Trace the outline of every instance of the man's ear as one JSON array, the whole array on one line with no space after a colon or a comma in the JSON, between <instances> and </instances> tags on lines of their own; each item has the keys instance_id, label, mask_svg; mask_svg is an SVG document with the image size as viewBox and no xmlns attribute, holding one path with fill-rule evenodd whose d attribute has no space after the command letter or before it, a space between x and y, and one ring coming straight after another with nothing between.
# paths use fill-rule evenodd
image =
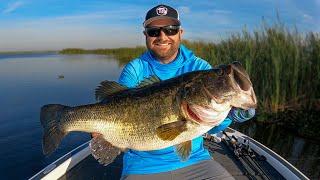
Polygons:
<instances>
[{"instance_id":1,"label":"man's ear","mask_svg":"<svg viewBox=\"0 0 320 180\"><path fill-rule=\"evenodd\" d=\"M183 29L178 30L180 31L179 37L181 41L184 31Z\"/></svg>"},{"instance_id":2,"label":"man's ear","mask_svg":"<svg viewBox=\"0 0 320 180\"><path fill-rule=\"evenodd\" d=\"M180 35L183 35L184 31L181 27L180 31Z\"/></svg>"}]
</instances>

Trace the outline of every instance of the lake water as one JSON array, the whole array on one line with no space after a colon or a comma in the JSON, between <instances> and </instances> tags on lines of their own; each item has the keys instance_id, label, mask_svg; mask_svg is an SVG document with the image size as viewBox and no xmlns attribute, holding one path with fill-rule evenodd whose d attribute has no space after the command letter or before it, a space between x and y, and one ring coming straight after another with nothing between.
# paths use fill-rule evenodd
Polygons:
<instances>
[{"instance_id":1,"label":"lake water","mask_svg":"<svg viewBox=\"0 0 320 180\"><path fill-rule=\"evenodd\" d=\"M61 55L53 53L49 54L7 55L0 55L0 163L0 171L1 179L25 179L30 177L43 168L61 156L89 139L89 135L85 133L72 133L65 138L57 150L50 157L45 157L42 153L41 138L42 140L42 129L39 119L40 109L42 105L57 103L72 106L83 104L94 103L94 91L96 86L103 80L117 80L122 68L116 60L106 56L94 55ZM286 158L309 176L318 180L320 168L320 147L317 143L297 137L277 127L261 125L257 124L252 121L236 127L239 129L260 141Z\"/></svg>"},{"instance_id":2,"label":"lake water","mask_svg":"<svg viewBox=\"0 0 320 180\"><path fill-rule=\"evenodd\" d=\"M84 133L73 133L65 138L58 150L49 157L45 157L42 153L41 138L42 140L42 128L39 121L40 109L44 104L58 103L72 106L91 103L95 103L94 91L96 86L103 80L117 80L121 70L117 61L109 57L94 55L78 55L38 54L36 55L28 55L0 56L0 143L0 179L25 179L30 177L60 156L66 153L89 139L89 135ZM61 74L65 78L58 78Z\"/></svg>"}]
</instances>

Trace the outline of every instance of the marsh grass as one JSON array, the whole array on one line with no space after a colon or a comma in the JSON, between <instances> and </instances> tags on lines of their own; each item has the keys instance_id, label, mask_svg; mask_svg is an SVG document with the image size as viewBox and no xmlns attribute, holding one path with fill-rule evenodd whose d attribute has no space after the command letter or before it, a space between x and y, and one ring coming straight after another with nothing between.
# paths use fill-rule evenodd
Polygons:
<instances>
[{"instance_id":1,"label":"marsh grass","mask_svg":"<svg viewBox=\"0 0 320 180\"><path fill-rule=\"evenodd\" d=\"M259 100L259 108L267 112L276 112L291 109L308 109L313 108L319 102L320 86L320 38L318 33L311 32L306 34L299 33L297 29L291 31L285 28L283 24L279 23L269 27L265 24L262 28L251 33L244 29L241 33L236 33L218 43L192 42L185 40L183 42L186 46L193 50L199 56L210 62L213 66L231 62L236 60L241 62L249 73Z\"/></svg>"},{"instance_id":2,"label":"marsh grass","mask_svg":"<svg viewBox=\"0 0 320 180\"><path fill-rule=\"evenodd\" d=\"M319 104L320 84L320 38L318 33L299 33L297 29L289 30L281 23L277 23L271 26L269 26L263 23L260 29L250 32L245 29L241 32L232 34L231 36L217 43L198 41L193 41L183 40L182 43L192 50L198 56L208 61L214 66L221 64L229 63L233 61L240 61L248 72L253 83L259 102L258 108L262 111L273 113L290 109L307 109L314 108L314 104ZM74 53L79 54L83 53L104 54L109 54L120 60L122 65L133 59L138 57L146 50L144 46L135 48L102 49L94 50L70 49L66 49L60 52L70 54Z\"/></svg>"}]
</instances>

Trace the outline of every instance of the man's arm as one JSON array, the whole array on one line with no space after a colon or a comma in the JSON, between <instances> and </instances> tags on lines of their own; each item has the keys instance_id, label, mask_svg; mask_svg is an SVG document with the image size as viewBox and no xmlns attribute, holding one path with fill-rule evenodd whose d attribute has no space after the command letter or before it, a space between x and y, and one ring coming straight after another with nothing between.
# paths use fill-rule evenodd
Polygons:
<instances>
[{"instance_id":1,"label":"man's arm","mask_svg":"<svg viewBox=\"0 0 320 180\"><path fill-rule=\"evenodd\" d=\"M127 86L125 87L131 88L136 87L139 82L138 77L136 70L138 67L134 67L135 64L132 61L125 66L120 75L118 82L122 85Z\"/></svg>"}]
</instances>

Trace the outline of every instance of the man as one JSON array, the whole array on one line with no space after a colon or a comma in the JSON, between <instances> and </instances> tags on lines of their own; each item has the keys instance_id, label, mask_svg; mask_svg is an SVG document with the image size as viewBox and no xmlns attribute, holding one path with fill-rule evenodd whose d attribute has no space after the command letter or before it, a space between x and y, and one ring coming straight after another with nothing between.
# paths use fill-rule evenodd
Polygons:
<instances>
[{"instance_id":1,"label":"man","mask_svg":"<svg viewBox=\"0 0 320 180\"><path fill-rule=\"evenodd\" d=\"M159 79L164 80L192 71L198 70L211 69L210 64L200 58L195 56L189 49L180 44L183 32L177 11L171 7L166 5L158 5L147 12L143 25L145 29L143 32L146 38L146 44L148 51L143 54L138 58L128 63L124 68L119 79L119 83L130 88L136 87L142 80L151 76L156 75ZM190 157L187 161L181 161L175 152L174 147L170 147L159 150L145 152L130 150L124 153L122 179L185 179L228 178L233 179L229 173L219 164L211 158L208 151L203 146L203 136L192 140L192 149ZM212 129L210 132L215 133L224 129L231 124L231 118L227 118L217 127ZM254 113L249 117L238 117L237 121L243 121L251 118Z\"/></svg>"}]
</instances>

